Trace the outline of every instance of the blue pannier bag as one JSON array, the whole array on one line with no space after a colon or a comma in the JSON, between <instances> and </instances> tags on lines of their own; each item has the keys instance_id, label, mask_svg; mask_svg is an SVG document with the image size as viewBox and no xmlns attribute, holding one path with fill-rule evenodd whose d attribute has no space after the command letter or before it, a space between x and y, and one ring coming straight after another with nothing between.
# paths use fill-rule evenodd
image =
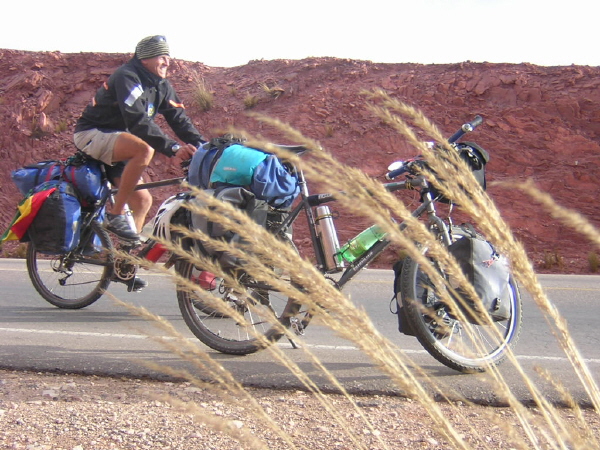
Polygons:
<instances>
[{"instance_id":1,"label":"blue pannier bag","mask_svg":"<svg viewBox=\"0 0 600 450\"><path fill-rule=\"evenodd\" d=\"M89 158L83 160L77 155L64 161L44 161L28 165L11 172L12 179L22 194L25 195L30 191L44 182L55 180L65 180L73 184L81 199L85 206L93 204L103 196L105 187L102 181L101 166L102 162Z\"/></svg>"},{"instance_id":2,"label":"blue pannier bag","mask_svg":"<svg viewBox=\"0 0 600 450\"><path fill-rule=\"evenodd\" d=\"M55 191L46 199L31 224L28 230L29 237L38 252L50 254L62 254L73 250L80 242L81 206L76 192L71 184L65 181L54 180L43 183L35 188L35 192L47 189L51 187L56 187Z\"/></svg>"},{"instance_id":3,"label":"blue pannier bag","mask_svg":"<svg viewBox=\"0 0 600 450\"><path fill-rule=\"evenodd\" d=\"M191 185L204 189L214 188L222 186L237 186L246 188L259 200L265 201L270 205L276 208L287 208L293 203L300 191L297 178L287 170L278 158L274 155L236 143L220 148L208 143L200 147L193 157L188 170L188 180Z\"/></svg>"},{"instance_id":4,"label":"blue pannier bag","mask_svg":"<svg viewBox=\"0 0 600 450\"><path fill-rule=\"evenodd\" d=\"M103 197L104 193L107 188L102 179L101 162L89 158L84 162L78 164L74 162L66 165L63 178L74 186L85 206L92 205Z\"/></svg>"},{"instance_id":5,"label":"blue pannier bag","mask_svg":"<svg viewBox=\"0 0 600 450\"><path fill-rule=\"evenodd\" d=\"M11 176L13 181L23 195L27 195L32 189L44 182L59 178L61 176L62 170L60 161L43 161L36 163L27 165L11 172Z\"/></svg>"},{"instance_id":6,"label":"blue pannier bag","mask_svg":"<svg viewBox=\"0 0 600 450\"><path fill-rule=\"evenodd\" d=\"M252 182L253 175L256 169L269 155L261 151L257 150L239 144L235 144L226 148L214 166L209 180L211 184L218 183L223 183L235 186L249 186Z\"/></svg>"}]
</instances>

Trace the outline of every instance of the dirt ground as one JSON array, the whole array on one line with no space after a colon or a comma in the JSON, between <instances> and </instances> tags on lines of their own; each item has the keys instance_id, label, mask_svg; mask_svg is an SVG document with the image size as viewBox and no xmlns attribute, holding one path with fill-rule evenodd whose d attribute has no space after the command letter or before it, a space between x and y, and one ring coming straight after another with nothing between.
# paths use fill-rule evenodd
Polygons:
<instances>
[{"instance_id":1,"label":"dirt ground","mask_svg":"<svg viewBox=\"0 0 600 450\"><path fill-rule=\"evenodd\" d=\"M36 450L147 449L216 449L221 450L254 448L277 449L305 448L350 449L436 449L459 448L442 433L442 426L436 425L424 407L418 402L407 398L378 396L354 397L356 408L347 399L337 395L326 396L335 413L329 413L315 396L306 392L253 389L246 390L258 404L268 419L264 419L248 399L225 399L212 389L200 388L186 382L177 383L171 382L0 370L0 449ZM438 403L437 405L465 448L484 449L535 448L527 439L513 410L472 405ZM600 416L592 411L584 411L581 422L573 410L559 410L561 424L574 439L569 448L597 448L600 437ZM533 431L539 441L539 448L552 448L534 426ZM168 403L164 396L181 403L181 408ZM542 417L534 410L530 410L535 422Z\"/></svg>"}]
</instances>

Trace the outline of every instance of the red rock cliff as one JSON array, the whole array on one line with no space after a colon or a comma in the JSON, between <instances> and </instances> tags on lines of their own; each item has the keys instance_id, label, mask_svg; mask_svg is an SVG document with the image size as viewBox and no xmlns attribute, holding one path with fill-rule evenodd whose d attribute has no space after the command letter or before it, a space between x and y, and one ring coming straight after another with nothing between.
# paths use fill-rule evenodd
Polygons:
<instances>
[{"instance_id":1,"label":"red rock cliff","mask_svg":"<svg viewBox=\"0 0 600 450\"><path fill-rule=\"evenodd\" d=\"M361 90L381 87L394 97L418 107L448 135L475 114L481 114L486 122L470 138L488 150L492 158L488 168L488 180L513 180L517 183L531 177L560 204L578 210L597 226L600 222L596 201L600 190L597 178L600 173L600 68L583 66L543 67L526 64L486 64L464 63L448 65L384 64L329 58L298 60L254 61L236 68L217 68L184 61L174 61L170 70L170 79L188 107L188 112L201 131L209 137L217 135L222 127L233 124L281 143L281 138L246 116L245 99L255 97L258 102L253 110L287 122L307 136L319 140L323 146L349 165L359 167L371 176L381 176L389 162L413 155L413 151L397 134L369 112L360 96ZM130 55L40 53L0 50L0 225L4 229L11 219L20 196L10 180L10 171L27 162L68 157L75 151L71 139L75 121L97 88L113 70L128 59ZM588 273L590 244L575 231L556 222L519 192L492 187L489 192L517 236L524 243L538 270L547 270L547 254L558 254L562 263L549 270L570 273ZM204 113L193 101L193 89L200 76L214 92L214 106ZM150 179L173 177L181 172L164 157L158 154L148 171ZM343 240L367 226L363 221L351 221L344 214L336 224ZM156 189L156 207L173 189ZM278 89L278 95L268 95L263 86Z\"/></svg>"}]
</instances>

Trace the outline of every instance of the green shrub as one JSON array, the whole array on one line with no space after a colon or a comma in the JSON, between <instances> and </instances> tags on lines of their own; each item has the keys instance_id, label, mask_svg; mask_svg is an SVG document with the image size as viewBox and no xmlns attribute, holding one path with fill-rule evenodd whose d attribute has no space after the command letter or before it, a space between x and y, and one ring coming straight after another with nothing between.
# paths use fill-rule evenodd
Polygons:
<instances>
[{"instance_id":1,"label":"green shrub","mask_svg":"<svg viewBox=\"0 0 600 450\"><path fill-rule=\"evenodd\" d=\"M254 107L258 104L259 100L258 96L253 95L249 94L244 98L244 105L246 109L250 109Z\"/></svg>"},{"instance_id":2,"label":"green shrub","mask_svg":"<svg viewBox=\"0 0 600 450\"><path fill-rule=\"evenodd\" d=\"M214 104L214 96L209 86L202 77L195 80L195 86L192 95L195 103L201 111L205 112L210 110Z\"/></svg>"}]
</instances>

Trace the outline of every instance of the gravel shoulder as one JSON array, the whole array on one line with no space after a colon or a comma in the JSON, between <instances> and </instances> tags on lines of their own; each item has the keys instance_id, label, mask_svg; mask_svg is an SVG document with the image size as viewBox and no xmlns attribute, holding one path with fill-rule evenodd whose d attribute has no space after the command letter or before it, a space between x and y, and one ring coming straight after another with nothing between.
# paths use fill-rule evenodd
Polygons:
<instances>
[{"instance_id":1,"label":"gravel shoulder","mask_svg":"<svg viewBox=\"0 0 600 450\"><path fill-rule=\"evenodd\" d=\"M255 448L279 449L298 448L374 449L395 448L442 449L453 447L419 402L405 398L377 396L353 397L358 407L354 408L346 398L335 394L325 396L336 412L330 414L315 396L306 392L254 389L247 390L270 419L263 419L247 399L225 399L213 388L199 388L187 382L176 383L172 382L0 370L0 448L36 450L141 449L217 449L221 450ZM436 404L469 448L529 448L514 412L510 409L478 406ZM561 422L586 439L577 441L597 444L600 434L600 421L597 413L584 410L581 422L574 411L560 410ZM508 443L509 429L514 435ZM181 406L172 406L171 402L179 402ZM533 411L533 418L540 415Z\"/></svg>"}]
</instances>

